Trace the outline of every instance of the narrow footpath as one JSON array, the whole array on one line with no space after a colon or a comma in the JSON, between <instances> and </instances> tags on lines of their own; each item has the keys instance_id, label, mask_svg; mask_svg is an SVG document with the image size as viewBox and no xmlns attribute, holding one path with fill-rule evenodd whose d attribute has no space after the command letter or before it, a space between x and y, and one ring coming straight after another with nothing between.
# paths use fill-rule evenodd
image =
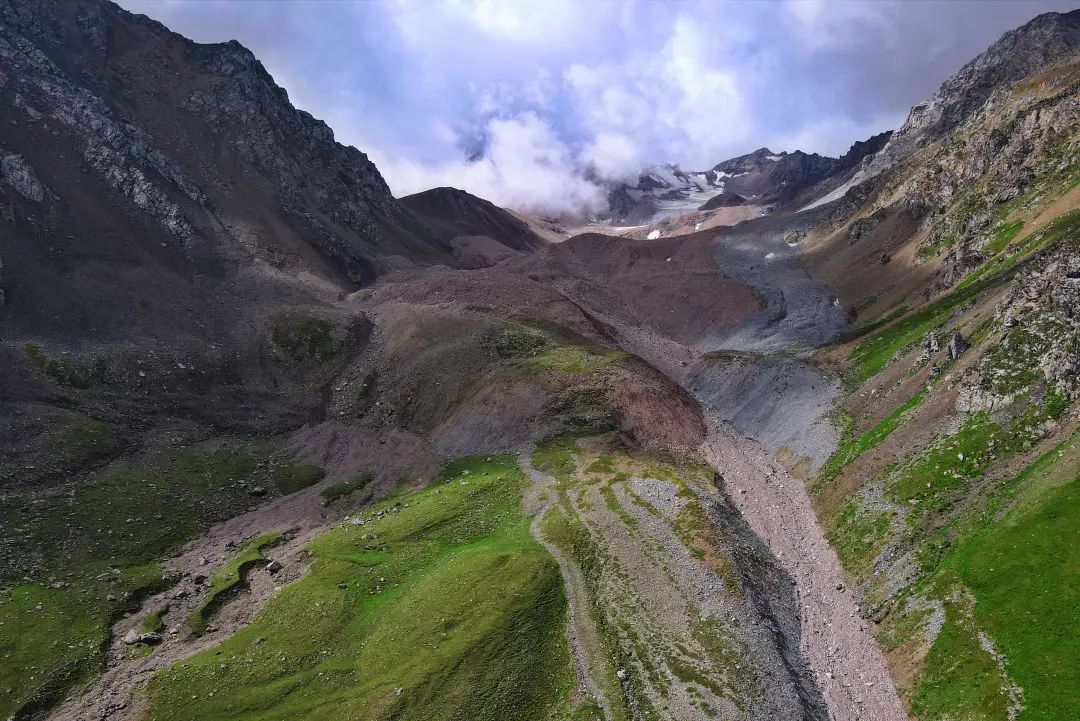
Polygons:
<instances>
[{"instance_id":1,"label":"narrow footpath","mask_svg":"<svg viewBox=\"0 0 1080 721\"><path fill-rule=\"evenodd\" d=\"M541 528L545 515L557 501L557 494L554 487L555 479L542 472L532 464L530 451L519 452L519 464L534 484L526 496L527 512L534 514L530 530L536 541L546 549L558 563L566 591L568 607L567 632L576 667L580 690L590 698L600 707L606 721L613 720L610 706L594 675L593 665L597 661L591 658L590 649L601 649L596 627L587 610L588 604L584 578L579 567L557 547L545 538Z\"/></svg>"}]
</instances>

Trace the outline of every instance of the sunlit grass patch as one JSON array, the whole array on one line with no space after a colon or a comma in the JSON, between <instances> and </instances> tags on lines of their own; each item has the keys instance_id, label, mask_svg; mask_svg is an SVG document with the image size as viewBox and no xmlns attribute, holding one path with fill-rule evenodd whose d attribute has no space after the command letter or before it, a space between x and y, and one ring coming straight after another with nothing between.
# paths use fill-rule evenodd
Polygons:
<instances>
[{"instance_id":1,"label":"sunlit grass patch","mask_svg":"<svg viewBox=\"0 0 1080 721\"><path fill-rule=\"evenodd\" d=\"M158 674L149 687L152 719L441 719L570 718L569 698L574 679L565 637L565 600L557 565L533 539L519 505L528 482L510 455L461 459L447 464L439 484L377 503L351 521L324 534L308 547L316 559L307 575L270 600L251 625L225 641L216 652L199 655Z\"/></svg>"}]
</instances>

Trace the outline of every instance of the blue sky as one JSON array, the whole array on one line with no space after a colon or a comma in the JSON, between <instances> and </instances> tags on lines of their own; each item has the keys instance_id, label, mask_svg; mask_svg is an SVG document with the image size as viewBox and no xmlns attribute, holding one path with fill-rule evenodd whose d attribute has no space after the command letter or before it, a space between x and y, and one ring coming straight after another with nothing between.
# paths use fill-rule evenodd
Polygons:
<instances>
[{"instance_id":1,"label":"blue sky","mask_svg":"<svg viewBox=\"0 0 1080 721\"><path fill-rule=\"evenodd\" d=\"M755 2L668 2L637 0L395 0L360 2L305 0L119 0L126 9L147 14L198 42L238 40L252 50L298 106L327 121L339 139L370 154L398 196L443 184L460 187L504 205L550 212L598 208L604 195L593 180L632 176L646 162L677 162L687 169L702 169L759 147L839 155L854 141L901 124L909 106L931 94L938 84L1006 31L1047 10L1070 10L1076 3L1042 0L1020 1L762 0Z\"/></svg>"}]
</instances>

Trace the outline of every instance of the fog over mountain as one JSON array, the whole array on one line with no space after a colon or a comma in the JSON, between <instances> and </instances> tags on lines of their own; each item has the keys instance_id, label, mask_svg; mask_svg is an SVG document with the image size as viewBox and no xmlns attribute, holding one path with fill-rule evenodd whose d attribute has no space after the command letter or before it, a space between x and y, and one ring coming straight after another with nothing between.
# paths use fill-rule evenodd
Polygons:
<instances>
[{"instance_id":1,"label":"fog over mountain","mask_svg":"<svg viewBox=\"0 0 1080 721\"><path fill-rule=\"evenodd\" d=\"M865 1L827 3L816 0L742 3L548 2L346 3L324 2L159 2L122 0L123 7L149 15L201 43L237 39L254 51L299 106L326 120L341 140L369 153L399 197L443 184L462 188L500 204L545 212L603 209L606 199L594 179L629 179L648 163L671 162L696 171L761 147L838 156L854 141L900 125L910 105L931 93L952 71L1007 30L1047 10L1071 10L1071 4L1057 1L916 3Z\"/></svg>"}]
</instances>

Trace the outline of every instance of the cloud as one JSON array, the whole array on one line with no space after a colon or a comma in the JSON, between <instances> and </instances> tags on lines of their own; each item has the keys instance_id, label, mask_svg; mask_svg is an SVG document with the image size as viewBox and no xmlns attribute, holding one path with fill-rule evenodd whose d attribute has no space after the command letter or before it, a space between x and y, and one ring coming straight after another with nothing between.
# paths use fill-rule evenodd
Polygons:
<instances>
[{"instance_id":1,"label":"cloud","mask_svg":"<svg viewBox=\"0 0 1080 721\"><path fill-rule=\"evenodd\" d=\"M606 203L600 188L585 178L577 161L569 148L560 141L552 129L532 112L510 119L493 119L485 126L486 142L478 158L426 164L392 158L373 157L377 165L384 170L396 195L405 195L440 186L464 188L499 205L550 214L563 212L598 213L605 209Z\"/></svg>"},{"instance_id":2,"label":"cloud","mask_svg":"<svg viewBox=\"0 0 1080 721\"><path fill-rule=\"evenodd\" d=\"M304 0L203 1L119 0L127 9L146 13L199 42L237 39L253 50L297 105L328 121L339 139L368 152L398 194L443 184L463 188L496 202L547 211L594 209L603 193L588 179L625 177L647 162L676 162L688 169L702 168L762 146L839 155L854 141L899 124L910 107L1007 30L1044 11L1072 9L1064 0L988 3L971 0L921 4L896 0L766 0L742 3L687 0L666 2L551 0L392 0L363 3Z\"/></svg>"},{"instance_id":3,"label":"cloud","mask_svg":"<svg viewBox=\"0 0 1080 721\"><path fill-rule=\"evenodd\" d=\"M629 136L617 133L601 132L582 150L581 157L587 167L599 178L609 180L628 180L634 177L645 163L639 155L639 148Z\"/></svg>"}]
</instances>

